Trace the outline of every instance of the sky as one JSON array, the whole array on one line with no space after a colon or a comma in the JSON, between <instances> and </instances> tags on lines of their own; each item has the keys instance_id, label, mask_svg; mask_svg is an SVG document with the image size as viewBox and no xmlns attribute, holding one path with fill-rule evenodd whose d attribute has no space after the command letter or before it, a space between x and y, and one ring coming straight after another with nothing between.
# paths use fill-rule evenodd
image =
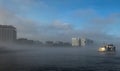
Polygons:
<instances>
[{"instance_id":1,"label":"sky","mask_svg":"<svg viewBox=\"0 0 120 71\"><path fill-rule=\"evenodd\" d=\"M98 41L107 41L114 42L112 41L118 42L120 38L120 31L119 33L120 27L120 8L119 10L120 4L120 0L0 0L0 24L5 25L12 25L16 27L18 32L17 34L18 38L26 38L36 40L45 41L49 40L56 41L71 41L71 38L74 37L82 37L92 39Z\"/></svg>"}]
</instances>

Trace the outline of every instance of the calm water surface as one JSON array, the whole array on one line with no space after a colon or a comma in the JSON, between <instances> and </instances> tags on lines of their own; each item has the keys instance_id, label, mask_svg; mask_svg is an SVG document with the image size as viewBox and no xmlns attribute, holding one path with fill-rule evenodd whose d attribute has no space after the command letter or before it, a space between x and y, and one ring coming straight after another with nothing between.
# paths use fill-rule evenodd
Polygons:
<instances>
[{"instance_id":1,"label":"calm water surface","mask_svg":"<svg viewBox=\"0 0 120 71\"><path fill-rule=\"evenodd\" d=\"M48 47L40 48L36 47L30 48L11 48L1 49L0 54L0 71L120 71L120 50L118 47L117 50L115 53L100 53L97 51L98 47L99 46L92 46L90 47L75 48L69 47L57 47L52 48Z\"/></svg>"}]
</instances>

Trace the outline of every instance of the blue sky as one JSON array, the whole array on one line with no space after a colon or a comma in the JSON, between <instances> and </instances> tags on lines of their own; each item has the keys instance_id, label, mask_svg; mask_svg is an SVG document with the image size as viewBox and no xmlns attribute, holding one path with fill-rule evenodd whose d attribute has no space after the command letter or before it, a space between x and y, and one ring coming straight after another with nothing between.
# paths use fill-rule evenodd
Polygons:
<instances>
[{"instance_id":1,"label":"blue sky","mask_svg":"<svg viewBox=\"0 0 120 71\"><path fill-rule=\"evenodd\" d=\"M12 13L15 17L12 18L18 17L22 18L24 21L24 22L29 20L36 23L35 25L38 27L33 27L30 29L34 28L38 28L36 29L35 29L37 33L41 33L44 32L39 30L44 30L44 28L50 29L47 32L48 34L38 34L41 36L47 35L52 36L48 38L51 38L53 36L57 38L57 36L61 35L68 36L66 33L67 32L71 33L69 37L70 38L77 35L74 34L76 34L79 36L84 36L88 37L89 32L91 32L91 36L96 34L100 34L104 35L100 37L102 37L106 36L119 37L120 33L119 31L120 29L120 8L119 10L120 4L120 0L0 0L0 4L1 12L4 8L4 11L8 11L7 14L10 13ZM25 29L28 34L25 35L31 34L30 38L31 37L33 37L33 33L32 35L29 29ZM20 24L19 23L19 27L17 23L15 24L11 24L16 26L19 28ZM39 29L41 26L42 24L43 29ZM27 23L27 22L23 24L21 25L26 25ZM57 33L59 35L56 35ZM53 28L54 26L54 30ZM17 29L19 30L21 29ZM55 32L56 34L54 34Z\"/></svg>"}]
</instances>

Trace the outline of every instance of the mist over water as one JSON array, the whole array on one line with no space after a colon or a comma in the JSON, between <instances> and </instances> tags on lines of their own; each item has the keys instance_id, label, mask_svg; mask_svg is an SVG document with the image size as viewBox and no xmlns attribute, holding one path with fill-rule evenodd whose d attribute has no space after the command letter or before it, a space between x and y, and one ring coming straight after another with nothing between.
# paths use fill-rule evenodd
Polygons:
<instances>
[{"instance_id":1,"label":"mist over water","mask_svg":"<svg viewBox=\"0 0 120 71\"><path fill-rule=\"evenodd\" d=\"M119 46L120 38L120 0L0 0L0 71L120 71L120 50ZM108 53L102 53L98 52L98 48L102 46L104 44L109 44L107 43L114 44L116 47L116 52ZM93 42L89 44L93 46L77 47L68 47L72 44L70 43L72 38L78 38L75 40L75 44L85 42L83 43L87 44L88 39L90 43L90 40L94 41ZM62 46L60 45L65 46L67 47L54 47L57 46ZM83 40L81 39L85 39L85 41Z\"/></svg>"},{"instance_id":2,"label":"mist over water","mask_svg":"<svg viewBox=\"0 0 120 71\"><path fill-rule=\"evenodd\" d=\"M120 51L119 47L117 47L117 51L114 53L101 53L97 51L100 46L94 46L78 47L79 48L75 47L27 47L23 46L25 47L17 47L12 49L5 47L7 48L1 48L0 52L0 70L3 71L36 71L49 71L49 68L53 68L53 69L57 68L59 69L64 68L71 69L67 71L73 70L71 68L76 69L74 71L79 70L77 71L81 71L81 69L86 71L87 70L91 70L95 71L95 70L99 71L104 70L108 71L111 70L120 70L120 64L119 60L120 58L119 51ZM42 69L44 70L41 70Z\"/></svg>"}]
</instances>

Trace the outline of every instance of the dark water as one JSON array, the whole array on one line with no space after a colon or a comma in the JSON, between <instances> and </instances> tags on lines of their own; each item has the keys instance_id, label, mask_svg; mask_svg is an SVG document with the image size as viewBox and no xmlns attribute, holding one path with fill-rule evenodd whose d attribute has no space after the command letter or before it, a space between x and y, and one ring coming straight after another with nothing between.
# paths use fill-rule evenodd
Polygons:
<instances>
[{"instance_id":1,"label":"dark water","mask_svg":"<svg viewBox=\"0 0 120 71\"><path fill-rule=\"evenodd\" d=\"M120 71L120 53L120 49L117 48L117 51L114 53L100 53L97 51L98 47L96 46L93 46L89 47L75 48L69 47L71 48L65 47L47 48L48 47L40 48L36 47L30 48L11 48L1 49L0 52L0 71Z\"/></svg>"}]
</instances>

